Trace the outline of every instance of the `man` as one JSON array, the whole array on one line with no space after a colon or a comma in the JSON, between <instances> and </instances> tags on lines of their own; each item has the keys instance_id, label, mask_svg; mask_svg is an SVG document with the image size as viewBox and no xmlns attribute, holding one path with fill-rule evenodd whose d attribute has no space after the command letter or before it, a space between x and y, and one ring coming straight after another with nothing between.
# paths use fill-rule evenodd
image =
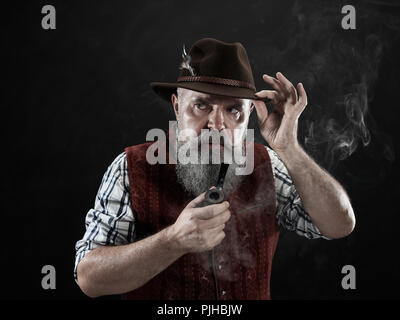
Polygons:
<instances>
[{"instance_id":1,"label":"man","mask_svg":"<svg viewBox=\"0 0 400 320\"><path fill-rule=\"evenodd\" d=\"M297 141L297 120L307 104L307 96L302 84L297 84L297 90L283 74L277 73L275 78L264 74L263 79L274 90L262 90L256 93L252 72L244 47L239 43L226 43L209 38L195 42L188 54L184 51L180 75L176 83L152 83L153 90L162 97L171 101L178 123L176 144L166 150L175 150L178 155L186 142L200 147L210 142L201 139L203 129L215 132L227 131L232 146L241 145L254 150L252 173L242 176L236 175L233 169L241 166L232 162L226 176L226 202L204 206L205 191L215 183L221 164L200 164L182 163L178 156L177 164L149 164L147 152L152 143L129 147L115 159L105 174L97 196L95 208L89 211L86 218L86 232L82 240L77 242L75 274L76 280L83 292L91 297L127 293L127 297L133 299L270 299L269 287L271 267L279 233L279 225L309 238L341 238L351 233L355 224L355 217L347 194L337 181L321 168L306 154ZM246 144L244 139L250 114L255 107L258 116L260 132L271 148L256 144ZM221 153L228 145L225 140L222 145L209 147L214 152ZM270 99L275 110L270 115L262 99Z\"/></svg>"}]
</instances>

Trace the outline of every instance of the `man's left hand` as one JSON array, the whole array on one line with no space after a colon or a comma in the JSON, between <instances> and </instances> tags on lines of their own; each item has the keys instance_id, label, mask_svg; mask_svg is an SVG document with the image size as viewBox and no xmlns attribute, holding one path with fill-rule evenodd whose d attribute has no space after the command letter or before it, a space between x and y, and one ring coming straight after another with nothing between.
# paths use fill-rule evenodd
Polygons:
<instances>
[{"instance_id":1,"label":"man's left hand","mask_svg":"<svg viewBox=\"0 0 400 320\"><path fill-rule=\"evenodd\" d=\"M269 114L264 101L253 100L256 109L260 131L263 137L276 152L284 152L289 148L298 146L297 134L298 118L307 105L307 96L304 88L301 83L297 84L297 90L293 85L282 73L278 72L275 78L265 74L263 76L263 80L270 85L275 90L262 90L256 93L258 97L270 99L274 107L274 112ZM297 93L298 89L299 97Z\"/></svg>"}]
</instances>

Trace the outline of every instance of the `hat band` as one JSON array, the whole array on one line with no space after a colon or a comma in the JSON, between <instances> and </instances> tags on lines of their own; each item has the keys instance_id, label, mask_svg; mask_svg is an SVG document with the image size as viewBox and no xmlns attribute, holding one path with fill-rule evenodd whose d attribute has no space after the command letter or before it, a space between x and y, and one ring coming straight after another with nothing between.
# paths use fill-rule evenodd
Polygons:
<instances>
[{"instance_id":1,"label":"hat band","mask_svg":"<svg viewBox=\"0 0 400 320\"><path fill-rule=\"evenodd\" d=\"M236 87L248 88L254 91L256 90L255 86L250 83L242 81L231 79L222 78L206 76L183 76L178 78L177 82L202 82L219 84L231 86Z\"/></svg>"}]
</instances>

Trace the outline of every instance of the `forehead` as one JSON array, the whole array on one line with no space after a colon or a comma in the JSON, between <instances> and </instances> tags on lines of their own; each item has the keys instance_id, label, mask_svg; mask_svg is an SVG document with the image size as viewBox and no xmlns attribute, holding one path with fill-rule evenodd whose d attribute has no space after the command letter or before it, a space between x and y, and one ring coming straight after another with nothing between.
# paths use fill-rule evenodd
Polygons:
<instances>
[{"instance_id":1,"label":"forehead","mask_svg":"<svg viewBox=\"0 0 400 320\"><path fill-rule=\"evenodd\" d=\"M181 91L183 94L185 100L189 102L200 100L211 104L232 105L234 104L239 105L244 105L248 104L248 100L246 99L236 98L224 96L209 94L204 93L192 90L182 88Z\"/></svg>"}]
</instances>

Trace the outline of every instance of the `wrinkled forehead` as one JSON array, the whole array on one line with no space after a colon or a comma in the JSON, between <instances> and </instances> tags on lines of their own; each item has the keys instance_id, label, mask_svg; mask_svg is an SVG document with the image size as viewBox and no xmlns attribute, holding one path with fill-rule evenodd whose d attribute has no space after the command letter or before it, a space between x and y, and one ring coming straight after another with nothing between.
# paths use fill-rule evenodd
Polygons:
<instances>
[{"instance_id":1,"label":"wrinkled forehead","mask_svg":"<svg viewBox=\"0 0 400 320\"><path fill-rule=\"evenodd\" d=\"M239 105L243 106L250 105L250 99L244 99L225 96L216 95L204 93L188 89L178 88L178 93L181 99L187 103L198 101L202 101L209 104L224 105Z\"/></svg>"}]
</instances>

